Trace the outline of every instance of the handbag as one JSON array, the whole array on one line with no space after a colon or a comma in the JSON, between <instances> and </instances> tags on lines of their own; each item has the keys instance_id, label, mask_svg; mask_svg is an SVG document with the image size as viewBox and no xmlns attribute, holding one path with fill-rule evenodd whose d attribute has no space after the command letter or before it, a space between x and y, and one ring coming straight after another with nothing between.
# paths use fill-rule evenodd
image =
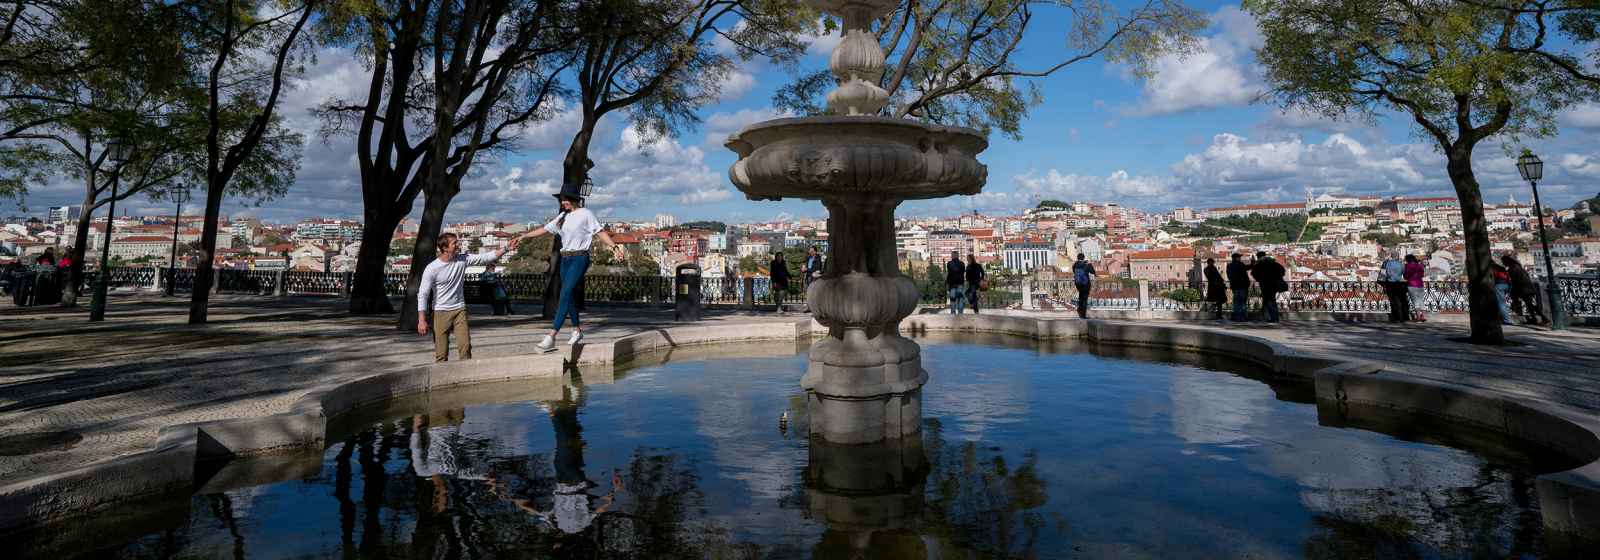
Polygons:
<instances>
[{"instance_id":1,"label":"handbag","mask_svg":"<svg viewBox=\"0 0 1600 560\"><path fill-rule=\"evenodd\" d=\"M989 284L987 279L980 279L978 286L979 291L987 291L989 288Z\"/></svg>"}]
</instances>

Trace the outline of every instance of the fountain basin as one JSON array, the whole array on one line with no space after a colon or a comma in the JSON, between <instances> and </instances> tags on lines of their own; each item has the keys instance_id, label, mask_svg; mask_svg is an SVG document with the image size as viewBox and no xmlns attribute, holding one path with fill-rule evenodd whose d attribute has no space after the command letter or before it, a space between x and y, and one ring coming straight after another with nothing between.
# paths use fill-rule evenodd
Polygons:
<instances>
[{"instance_id":1,"label":"fountain basin","mask_svg":"<svg viewBox=\"0 0 1600 560\"><path fill-rule=\"evenodd\" d=\"M725 145L741 157L730 170L730 179L750 200L779 200L785 198L821 200L833 197L872 196L895 200L910 200L978 193L986 180L987 168L975 157L989 145L977 130L898 119L860 116L822 116L780 119L758 123L730 136Z\"/></svg>"}]
</instances>

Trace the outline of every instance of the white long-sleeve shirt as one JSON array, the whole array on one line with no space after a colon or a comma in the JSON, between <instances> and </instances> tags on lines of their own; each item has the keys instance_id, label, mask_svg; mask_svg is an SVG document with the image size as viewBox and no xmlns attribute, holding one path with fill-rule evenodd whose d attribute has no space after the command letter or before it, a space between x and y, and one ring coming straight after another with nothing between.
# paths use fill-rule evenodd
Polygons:
<instances>
[{"instance_id":1,"label":"white long-sleeve shirt","mask_svg":"<svg viewBox=\"0 0 1600 560\"><path fill-rule=\"evenodd\" d=\"M418 312L428 312L430 295L434 299L432 309L436 311L449 311L464 308L463 286L466 267L488 264L498 259L496 252L490 251L474 255L457 254L450 262L436 259L428 264L423 274L417 300Z\"/></svg>"}]
</instances>

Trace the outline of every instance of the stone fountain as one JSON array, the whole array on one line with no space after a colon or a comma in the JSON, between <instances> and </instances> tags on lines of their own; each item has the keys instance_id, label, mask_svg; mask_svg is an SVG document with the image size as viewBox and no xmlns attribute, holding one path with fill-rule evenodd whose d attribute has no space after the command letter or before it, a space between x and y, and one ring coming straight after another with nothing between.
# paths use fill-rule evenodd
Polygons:
<instances>
[{"instance_id":1,"label":"stone fountain","mask_svg":"<svg viewBox=\"0 0 1600 560\"><path fill-rule=\"evenodd\" d=\"M921 389L928 377L921 365L919 345L899 334L899 323L916 309L919 293L912 281L899 273L893 211L902 201L979 193L986 180L987 168L975 158L988 144L976 130L878 116L890 97L878 84L885 71L885 56L870 30L871 23L893 12L899 0L812 0L812 5L843 20L844 38L831 55L830 68L840 85L826 96L829 116L778 119L754 124L729 137L725 145L740 156L730 171L731 181L751 200L780 200L787 197L821 201L828 211L829 250L823 277L809 286L806 299L815 319L828 328L828 338L812 346L809 367L800 384L807 390L811 433L833 443L868 443L915 434L920 430Z\"/></svg>"}]
</instances>

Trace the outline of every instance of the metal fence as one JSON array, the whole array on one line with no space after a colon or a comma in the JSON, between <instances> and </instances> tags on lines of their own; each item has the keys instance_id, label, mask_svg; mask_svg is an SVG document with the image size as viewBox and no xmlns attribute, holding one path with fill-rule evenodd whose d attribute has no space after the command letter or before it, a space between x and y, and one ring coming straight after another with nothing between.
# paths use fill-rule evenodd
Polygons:
<instances>
[{"instance_id":1,"label":"metal fence","mask_svg":"<svg viewBox=\"0 0 1600 560\"><path fill-rule=\"evenodd\" d=\"M354 273L218 269L215 288L218 293L312 296L347 296ZM1278 302L1284 311L1346 313L1387 313L1390 307L1382 286L1375 282L1289 281L1289 290L1278 294ZM1022 304L1025 293L1031 295L1034 309L1075 309L1078 291L1070 279L1052 280L1020 279L994 283L979 295L981 307L990 309ZM586 275L583 284L585 301L665 304L673 301L673 277L622 275ZM760 276L742 278L702 277L702 301L707 304L744 304L751 295L757 304L804 303L804 280L794 278L785 290L774 292L770 277ZM1179 281L1147 281L1147 310L1204 310L1205 282L1195 286ZM194 288L194 269L163 269L147 267L122 267L111 269L112 285L151 288L171 282L176 292L187 293ZM1600 275L1562 275L1557 277L1567 315L1574 317L1600 317ZM1090 293L1090 308L1133 310L1142 308L1139 281L1120 279L1095 282ZM1455 281L1426 282L1421 310L1428 313L1465 313L1468 309L1466 282ZM498 274L499 280L513 301L536 301L542 299L549 279L546 274ZM469 302L488 301L487 286L477 274L467 274L464 288ZM385 292L392 297L404 296L409 274L402 272L385 274ZM922 304L947 305L947 295L924 293ZM1260 310L1260 291L1253 283L1249 290L1250 309Z\"/></svg>"},{"instance_id":2,"label":"metal fence","mask_svg":"<svg viewBox=\"0 0 1600 560\"><path fill-rule=\"evenodd\" d=\"M1276 295L1280 308L1286 311L1342 313L1388 313L1389 304L1382 286L1376 282L1288 281L1289 289ZM1197 311L1208 307L1205 297L1208 286L1203 282L1196 286L1182 281L1149 281L1147 285L1147 309ZM1089 296L1090 308L1132 310L1140 308L1140 290L1138 281L1110 280L1093 283ZM1425 282L1423 300L1419 310L1428 313L1465 313L1468 307L1466 285L1463 281ZM1033 281L1030 287L1037 308L1076 309L1077 288L1071 280ZM1258 286L1252 284L1248 291L1250 310L1261 310L1261 293ZM1230 289L1228 296L1230 303L1234 296Z\"/></svg>"}]
</instances>

